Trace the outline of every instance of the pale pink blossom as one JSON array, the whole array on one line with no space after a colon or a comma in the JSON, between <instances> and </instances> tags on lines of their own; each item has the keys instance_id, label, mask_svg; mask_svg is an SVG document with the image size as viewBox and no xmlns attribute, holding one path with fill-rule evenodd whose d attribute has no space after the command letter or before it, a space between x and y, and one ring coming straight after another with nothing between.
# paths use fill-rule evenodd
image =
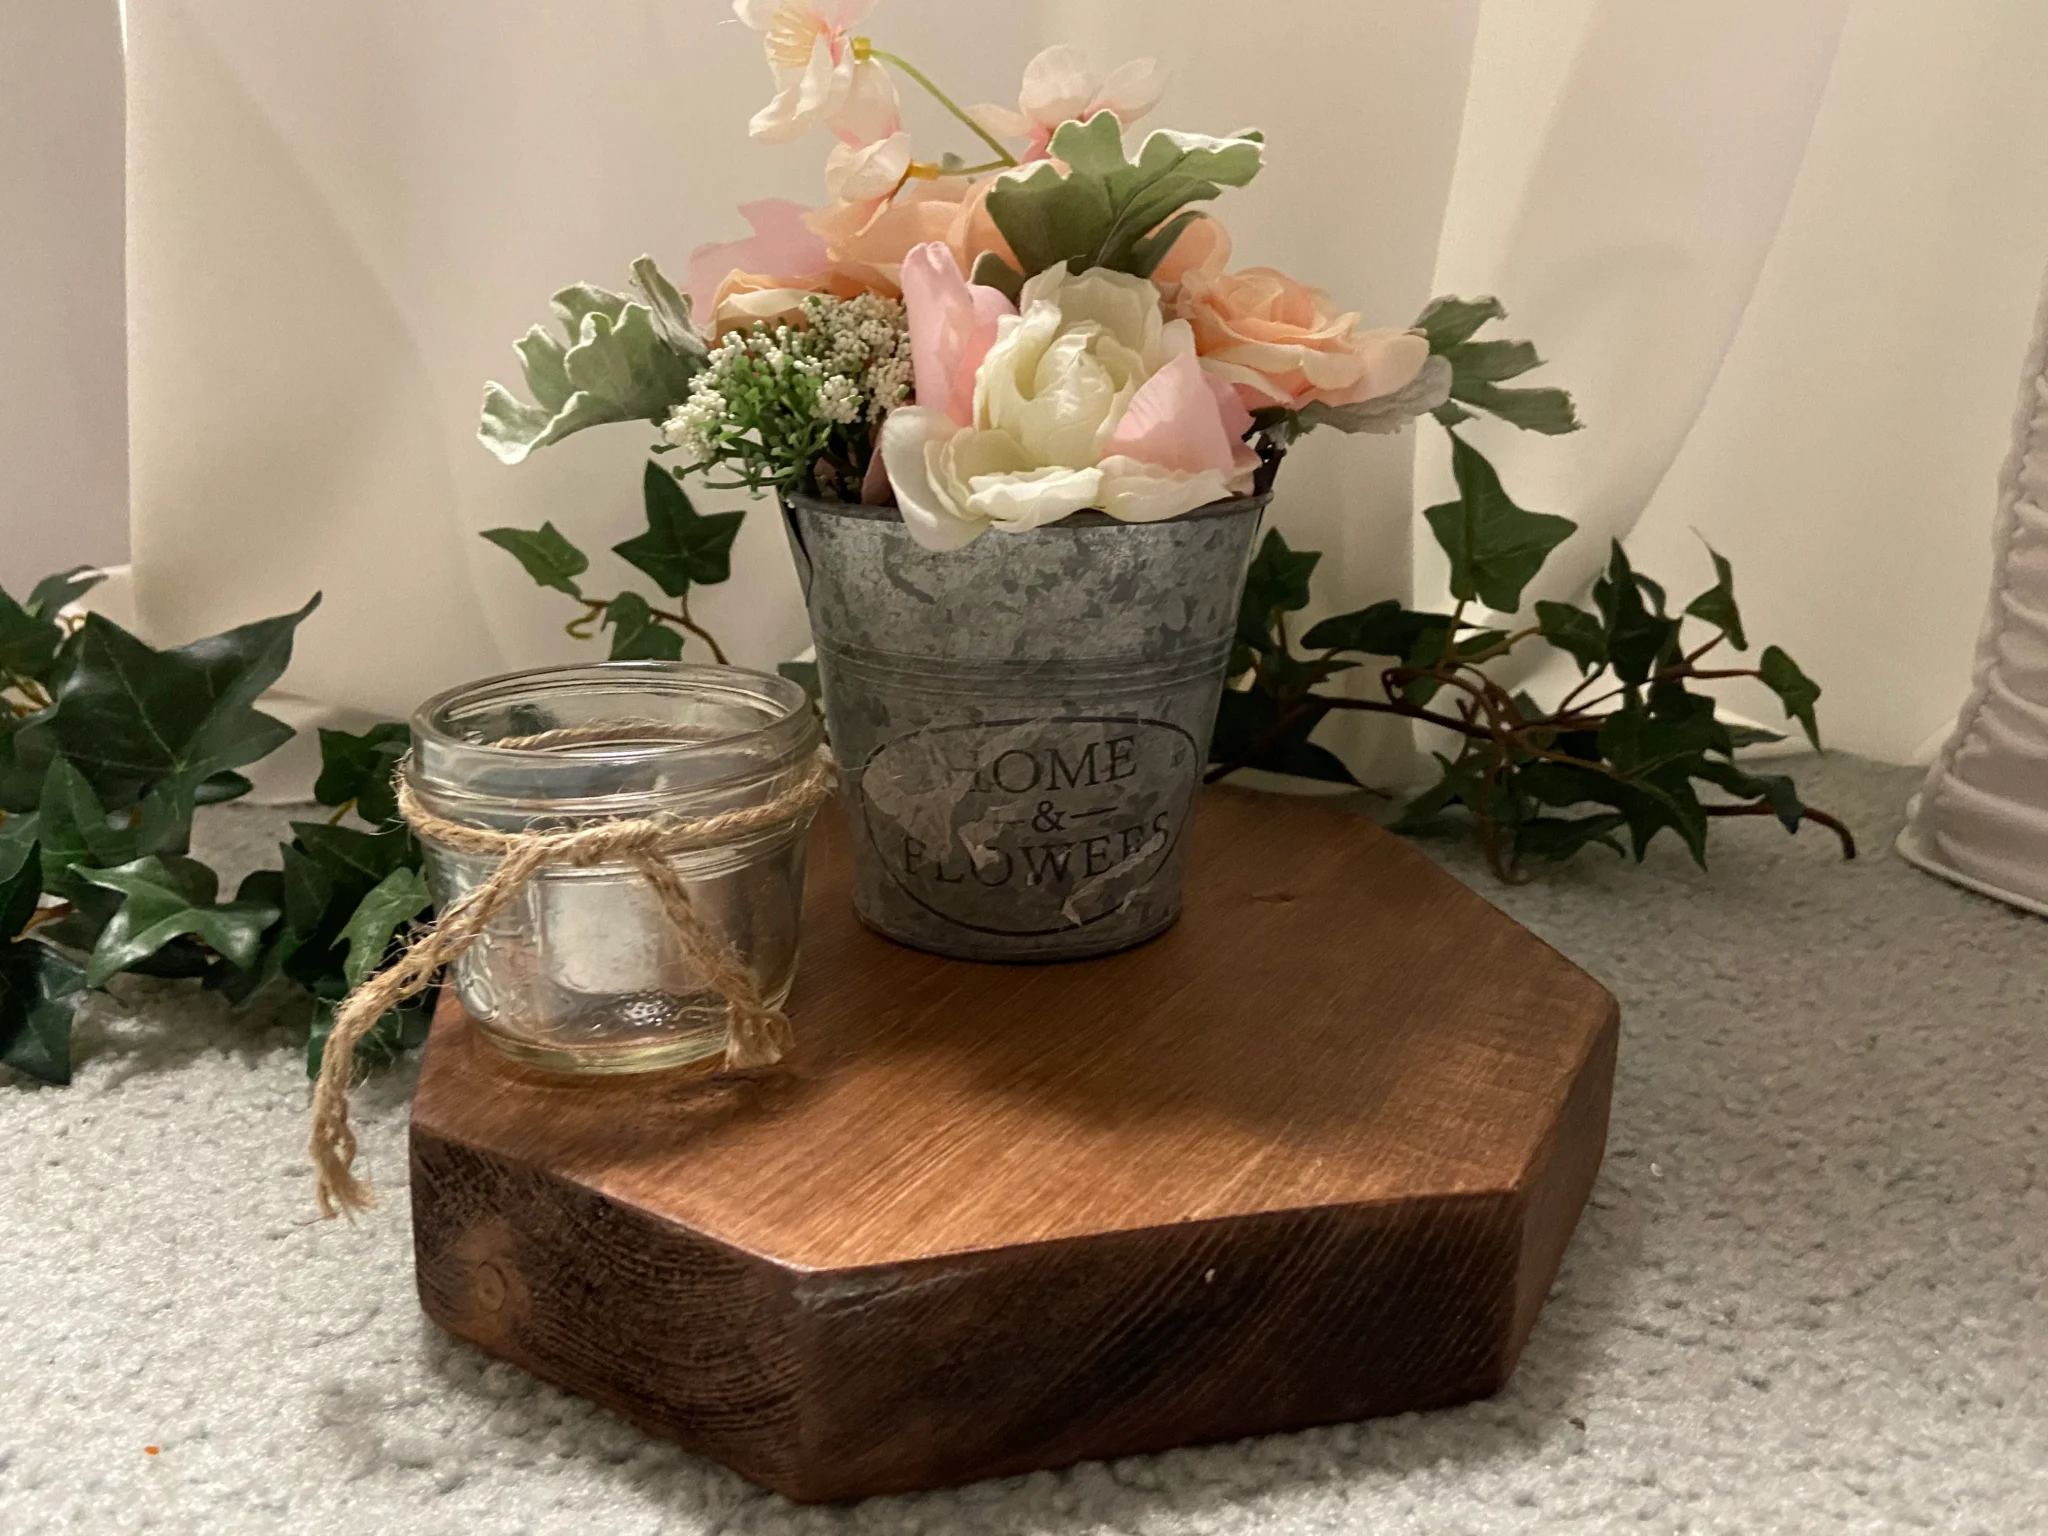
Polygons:
<instances>
[{"instance_id":1,"label":"pale pink blossom","mask_svg":"<svg viewBox=\"0 0 2048 1536\"><path fill-rule=\"evenodd\" d=\"M1026 66L1017 109L985 104L971 110L976 120L997 137L1027 139L1024 161L1047 158L1051 135L1067 120L1086 120L1107 109L1126 128L1150 111L1164 94L1165 77L1156 60L1145 58L1126 63L1104 79L1098 79L1081 49L1058 44L1041 52Z\"/></svg>"},{"instance_id":2,"label":"pale pink blossom","mask_svg":"<svg viewBox=\"0 0 2048 1536\"><path fill-rule=\"evenodd\" d=\"M858 56L850 30L873 9L874 0L734 0L733 11L744 24L763 34L766 54L776 81L776 96L749 123L753 136L776 143L795 139L815 123L822 123L845 143L866 144L894 135L900 125L900 107L893 82L880 62Z\"/></svg>"}]
</instances>

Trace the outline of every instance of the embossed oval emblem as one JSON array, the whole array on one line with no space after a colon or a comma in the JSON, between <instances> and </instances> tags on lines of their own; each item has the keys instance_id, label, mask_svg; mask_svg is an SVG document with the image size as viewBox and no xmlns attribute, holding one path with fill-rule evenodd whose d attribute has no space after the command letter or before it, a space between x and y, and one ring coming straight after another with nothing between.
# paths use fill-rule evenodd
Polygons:
<instances>
[{"instance_id":1,"label":"embossed oval emblem","mask_svg":"<svg viewBox=\"0 0 2048 1536\"><path fill-rule=\"evenodd\" d=\"M867 836L894 882L928 910L964 927L986 932L1022 935L1058 932L1102 920L1128 908L1159 873L1181 837L1205 756L1190 734L1167 721L1119 717L1055 717L924 728L881 744L862 767Z\"/></svg>"}]
</instances>

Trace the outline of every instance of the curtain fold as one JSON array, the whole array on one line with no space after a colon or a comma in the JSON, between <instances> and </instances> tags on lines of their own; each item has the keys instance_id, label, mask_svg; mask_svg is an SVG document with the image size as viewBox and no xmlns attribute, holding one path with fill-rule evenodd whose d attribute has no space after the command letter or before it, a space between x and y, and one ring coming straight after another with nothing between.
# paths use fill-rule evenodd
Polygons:
<instances>
[{"instance_id":1,"label":"curtain fold","mask_svg":"<svg viewBox=\"0 0 2048 1536\"><path fill-rule=\"evenodd\" d=\"M1737 562L1752 631L1785 641L1831 691L1821 710L1836 744L1902 757L1954 708L1983 571L1982 400L2007 390L2033 280L1970 241L1972 219L2038 266L2048 226L2048 135L2018 135L2048 58L2048 12L1969 0L1926 13L1901 0L1641 4L1631 0L1276 0L1255 18L1223 0L1053 0L1004 8L884 0L866 26L969 100L1012 100L1022 62L1047 41L1075 41L1102 67L1157 53L1176 81L1154 121L1218 132L1255 123L1269 132L1270 170L1222 206L1242 264L1277 264L1328 288L1373 324L1405 323L1433 290L1496 291L1580 399L1589 430L1560 440L1479 429L1518 501L1581 521L1542 592L1576 594L1616 535L1686 590L1698 525ZM172 642L326 594L288 681L308 706L398 716L429 691L493 670L594 654L560 631L570 612L476 533L550 519L595 552L631 532L647 435L627 426L587 434L507 470L473 442L481 382L517 379L510 344L570 280L618 285L643 251L679 271L694 244L739 233L733 205L759 195L819 201L823 140L764 147L744 132L769 87L757 40L710 0L438 1L132 0L129 74L135 596L146 632ZM1335 610L1442 586L1410 511L1442 486L1438 432L1412 438L1310 438L1284 472L1275 516L1291 542L1325 551L1316 608ZM705 592L700 609L741 662L772 665L807 640L778 520L757 505L736 548L734 582ZM1817 644L1872 622L1868 591L1840 579L1842 549L1888 581L1933 572L1940 605L1891 607L1884 665ZM1887 504L1882 548L1859 538L1872 494L1828 496L1827 483L1856 484L1873 455L1911 456L1913 504ZM1370 778L1400 777L1407 740L1385 727L1342 743ZM1889 358L1871 323L1889 309L1912 317L1909 352ZM912 99L910 127L939 149L953 144L940 113ZM1922 323L1958 285L1959 324ZM1831 411L1829 431L1802 436L1798 413ZM601 552L593 586L626 576ZM1914 75L1913 48L1942 67Z\"/></svg>"}]
</instances>

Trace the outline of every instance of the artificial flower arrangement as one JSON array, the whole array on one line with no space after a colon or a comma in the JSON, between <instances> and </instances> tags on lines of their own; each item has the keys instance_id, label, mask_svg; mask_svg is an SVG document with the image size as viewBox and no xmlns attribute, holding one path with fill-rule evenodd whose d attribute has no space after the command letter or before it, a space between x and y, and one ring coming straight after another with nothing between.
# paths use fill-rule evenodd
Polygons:
<instances>
[{"instance_id":1,"label":"artificial flower arrangement","mask_svg":"<svg viewBox=\"0 0 2048 1536\"><path fill-rule=\"evenodd\" d=\"M1540 362L1527 342L1477 339L1500 305L1440 299L1409 329L1373 330L1280 272L1229 270L1227 232L1200 204L1256 175L1266 151L1259 138L1152 134L1130 158L1122 133L1159 99L1158 71L1139 62L1098 81L1072 49L1050 49L1029 66L1017 109L951 110L989 151L981 163L915 160L898 121L890 69L931 90L921 73L851 33L865 0L739 0L739 17L764 35L778 90L753 127L765 139L831 129L825 205L749 204L752 237L696 253L686 298L644 260L631 297L575 286L555 296L566 338L536 329L518 344L533 403L488 390L481 437L507 463L588 425L643 420L661 435L645 477L647 527L615 550L664 594L586 595L587 556L552 525L487 534L581 607L571 632L608 628L613 658L675 660L689 640L724 658L688 607L693 588L726 581L740 513L698 513L683 475L864 509L929 557L918 579L1025 550L1098 519L1089 549L1113 559L1116 535L1197 530L1211 501L1268 482L1287 441L1314 426L1385 432L1429 410L1451 434L1459 497L1424 513L1451 566L1450 613L1381 602L1290 634L1318 560L1272 531L1231 578L1225 689L1209 700L1208 777L1247 767L1352 783L1348 768L1310 736L1333 711L1381 711L1443 727L1460 744L1409 811L1416 824L1458 808L1500 874L1626 837L1636 856L1668 829L1701 861L1713 819L1759 815L1847 830L1801 802L1791 779L1739 767L1734 751L1757 734L1721 720L1698 679L1757 677L1811 736L1819 689L1775 646L1752 668L1712 666L1712 651L1748 648L1728 562L1714 554L1715 584L1680 609L1616 547L1588 606L1544 601L1520 628L1500 625L1572 522L1518 508L1460 425L1476 411L1546 434L1578 426L1565 392L1509 385ZM189 848L194 808L247 792L241 773L292 735L253 703L286 666L303 609L165 652L74 606L96 576L74 571L0 602L0 1065L54 1083L70 1076L72 1019L85 999L123 974L195 979L240 1007L283 991L312 1000L308 1068L316 1071L337 1004L432 914L416 841L398 815L390 781L406 727L323 733L319 795L334 817L296 824L279 867L250 874L228 900ZM1033 786L1029 819L1064 817L1060 797L1138 782L1138 740L1123 730L1045 748L1004 735L984 768L991 788ZM1047 834L1012 851L981 840L938 880L980 885L1007 869L1098 883L1159 854L1143 821L1115 836ZM1531 642L1569 654L1582 681L1549 706L1491 676L1492 663ZM388 1056L423 1039L431 994L389 1014L358 1050ZM1329 688L1364 657L1378 662L1379 697ZM1168 583L1183 575L1192 540L1159 548ZM1002 589L967 583L968 596L1001 607Z\"/></svg>"},{"instance_id":2,"label":"artificial flower arrangement","mask_svg":"<svg viewBox=\"0 0 2048 1536\"><path fill-rule=\"evenodd\" d=\"M1461 806L1497 874L1628 835L1635 856L1667 828L1700 860L1714 816L1771 814L1794 830L1811 815L1789 780L1736 767L1735 749L1765 734L1724 723L1692 679L1757 677L1813 736L1817 687L1775 646L1752 668L1702 668L1709 650L1746 644L1727 563L1715 554L1717 584L1678 613L1616 547L1591 609L1545 601L1526 627L1498 624L1575 523L1517 507L1462 424L1479 414L1545 434L1580 426L1566 392L1509 383L1542 364L1530 343L1478 336L1505 312L1495 300L1438 299L1411 326L1369 327L1317 289L1275 268L1232 269L1230 233L1207 205L1258 175L1268 153L1261 134L1129 133L1162 97L1162 72L1145 59L1098 77L1078 50L1055 46L1029 63L1016 107L962 107L910 63L855 32L873 0L735 0L736 15L762 36L776 92L750 126L765 141L830 135L820 207L765 200L741 208L753 234L693 253L683 294L643 258L629 296L576 286L555 297L564 336L536 327L518 344L532 403L490 385L479 436L507 464L588 425L640 419L658 429L647 481L649 530L616 550L678 601L659 611L637 594L585 596L587 557L553 526L490 531L537 578L585 604L572 634L610 626L614 658L674 658L701 629L686 607L690 586L725 579L739 514L698 515L679 482L777 492L808 577L816 507L870 508L926 553L1028 562L1029 538L1108 521L1134 533L1268 493L1287 446L1310 429L1392 433L1427 413L1450 432L1459 498L1425 514L1450 560L1453 613L1416 612L1389 601L1288 634L1318 557L1269 530L1238 593L1227 662L1200 732L1211 779L1247 767L1355 783L1343 761L1309 738L1335 710L1376 710L1445 727L1462 743L1413 812L1426 819ZM1585 681L1553 709L1506 687L1485 668L1524 642L1548 643L1573 657ZM975 139L975 156L920 157L900 120L898 76L927 92ZM1325 686L1377 657L1379 698ZM996 855L957 826L972 874ZM983 585L1031 578L975 566Z\"/></svg>"}]
</instances>

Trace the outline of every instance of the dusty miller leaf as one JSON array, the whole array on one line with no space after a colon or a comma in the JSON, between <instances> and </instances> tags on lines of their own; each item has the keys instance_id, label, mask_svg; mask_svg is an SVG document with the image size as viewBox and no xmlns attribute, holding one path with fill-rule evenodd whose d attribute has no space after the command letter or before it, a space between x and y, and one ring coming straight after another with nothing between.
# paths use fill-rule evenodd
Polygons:
<instances>
[{"instance_id":1,"label":"dusty miller leaf","mask_svg":"<svg viewBox=\"0 0 2048 1536\"><path fill-rule=\"evenodd\" d=\"M1075 272L1098 266L1146 277L1166 251L1148 237L1191 203L1215 198L1223 188L1247 185L1262 167L1263 141L1254 134L1221 139L1163 130L1148 135L1134 163L1125 155L1120 124L1113 113L1104 110L1088 120L1066 122L1052 135L1051 159L998 177L987 198L988 212L1009 243L1027 279L1063 261Z\"/></svg>"},{"instance_id":2,"label":"dusty miller leaf","mask_svg":"<svg viewBox=\"0 0 2048 1536\"><path fill-rule=\"evenodd\" d=\"M533 451L590 426L632 420L659 422L687 398L691 380L703 365L706 347L690 321L688 305L645 257L633 269L645 303L583 284L557 292L552 303L565 340L536 325L516 345L533 403L522 402L497 383L487 384L478 437L503 463L518 464Z\"/></svg>"}]
</instances>

